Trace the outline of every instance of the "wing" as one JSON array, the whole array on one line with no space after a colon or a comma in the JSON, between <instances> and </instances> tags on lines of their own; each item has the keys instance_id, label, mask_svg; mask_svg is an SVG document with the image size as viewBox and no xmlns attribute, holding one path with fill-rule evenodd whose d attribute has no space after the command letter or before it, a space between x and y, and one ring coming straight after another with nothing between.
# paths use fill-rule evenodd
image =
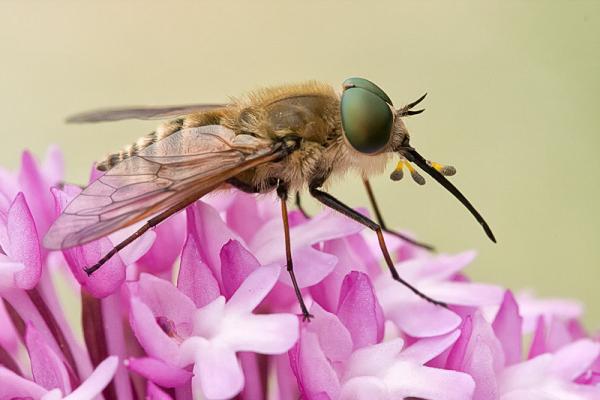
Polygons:
<instances>
[{"instance_id":1,"label":"wing","mask_svg":"<svg viewBox=\"0 0 600 400\"><path fill-rule=\"evenodd\" d=\"M67 118L67 123L90 123L108 121L115 121L127 119L138 119L147 120L171 118L195 112L206 111L224 107L224 104L196 104L192 105L145 107L134 107L112 108L102 109L79 113Z\"/></svg>"},{"instance_id":2,"label":"wing","mask_svg":"<svg viewBox=\"0 0 600 400\"><path fill-rule=\"evenodd\" d=\"M232 131L217 124L195 128L183 129L148 147L135 156L121 162L87 187L71 201L51 227L44 239L44 247L51 249L62 249L84 244L144 219L161 211L178 207L183 208L220 185L226 180L246 170L277 159L285 154L278 143L248 135L237 135Z\"/></svg>"}]
</instances>

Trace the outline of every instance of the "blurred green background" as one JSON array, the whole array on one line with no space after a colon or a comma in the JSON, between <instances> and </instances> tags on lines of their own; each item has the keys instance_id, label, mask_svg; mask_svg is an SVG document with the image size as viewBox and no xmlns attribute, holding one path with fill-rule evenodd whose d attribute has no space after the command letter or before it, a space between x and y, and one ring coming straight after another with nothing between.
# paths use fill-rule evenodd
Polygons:
<instances>
[{"instance_id":1,"label":"blurred green background","mask_svg":"<svg viewBox=\"0 0 600 400\"><path fill-rule=\"evenodd\" d=\"M68 180L83 183L93 161L150 131L156 123L135 121L81 126L65 125L64 117L75 112L104 106L226 101L227 97L266 85L315 79L338 85L349 76L364 76L379 84L397 104L413 101L427 90L426 113L408 120L413 144L431 159L456 165L459 174L452 179L464 191L491 224L500 243L492 245L465 209L435 183L420 187L407 180L395 184L385 174L373 182L390 225L405 228L446 252L475 247L481 255L468 271L474 279L503 283L513 289L532 288L540 295L574 297L586 302L588 327L600 327L600 211L600 159L597 154L600 142L600 2L554 1L504 1L254 2L42 1L5 1L0 2L0 102L2 119L0 157L1 165L17 168L22 149L29 148L41 156L51 142L60 145L66 153ZM368 204L359 180L349 178L334 185L333 192L353 205ZM318 209L312 201L308 209Z\"/></svg>"}]
</instances>

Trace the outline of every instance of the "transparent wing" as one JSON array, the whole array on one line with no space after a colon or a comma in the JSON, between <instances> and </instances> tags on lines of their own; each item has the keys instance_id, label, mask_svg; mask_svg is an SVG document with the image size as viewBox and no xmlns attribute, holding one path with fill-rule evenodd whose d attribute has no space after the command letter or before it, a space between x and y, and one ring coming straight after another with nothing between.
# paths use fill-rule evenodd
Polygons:
<instances>
[{"instance_id":1,"label":"transparent wing","mask_svg":"<svg viewBox=\"0 0 600 400\"><path fill-rule=\"evenodd\" d=\"M44 239L44 246L50 249L61 249L83 244L107 235L115 231L144 219L161 211L189 204L219 186L226 180L250 168L277 159L283 155L279 145L267 140L248 135L237 135L232 131L219 125L212 125L203 127L184 129L175 133L145 149L135 156L121 162L87 187L68 205L52 226Z\"/></svg>"},{"instance_id":2,"label":"transparent wing","mask_svg":"<svg viewBox=\"0 0 600 400\"><path fill-rule=\"evenodd\" d=\"M196 104L192 105L166 106L156 106L158 107L149 106L114 108L109 108L89 111L76 114L67 118L67 123L87 123L111 121L116 121L126 119L138 119L147 120L171 118L195 112L204 111L225 107L225 104Z\"/></svg>"}]
</instances>

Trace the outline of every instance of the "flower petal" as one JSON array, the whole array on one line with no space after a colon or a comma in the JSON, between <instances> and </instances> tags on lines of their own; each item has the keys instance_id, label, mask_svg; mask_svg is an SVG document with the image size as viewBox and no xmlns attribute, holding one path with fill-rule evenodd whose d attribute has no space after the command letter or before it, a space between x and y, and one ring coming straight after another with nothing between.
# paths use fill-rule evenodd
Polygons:
<instances>
[{"instance_id":1,"label":"flower petal","mask_svg":"<svg viewBox=\"0 0 600 400\"><path fill-rule=\"evenodd\" d=\"M351 379L344 383L340 395L339 400L389 400L389 391L387 386L383 380L377 377L367 376L359 376Z\"/></svg>"},{"instance_id":2,"label":"flower petal","mask_svg":"<svg viewBox=\"0 0 600 400\"><path fill-rule=\"evenodd\" d=\"M155 317L149 307L136 297L130 298L130 318L131 326L137 339L148 355L161 359L167 362L175 363L179 358L178 354L179 352L177 344L163 331L157 323Z\"/></svg>"},{"instance_id":3,"label":"flower petal","mask_svg":"<svg viewBox=\"0 0 600 400\"><path fill-rule=\"evenodd\" d=\"M194 337L185 341L182 346L192 346L195 350L195 355L194 376L192 379L192 386L194 398L198 398L202 392L207 399L224 399L233 397L241 391L244 385L244 377L243 372L234 352L228 348L211 343L204 339L199 337Z\"/></svg>"},{"instance_id":4,"label":"flower petal","mask_svg":"<svg viewBox=\"0 0 600 400\"><path fill-rule=\"evenodd\" d=\"M421 339L403 350L399 357L402 360L413 362L419 364L425 364L442 353L447 349L457 340L460 335L460 330L456 330L448 334L435 337Z\"/></svg>"},{"instance_id":5,"label":"flower petal","mask_svg":"<svg viewBox=\"0 0 600 400\"><path fill-rule=\"evenodd\" d=\"M523 320L519 313L519 309L515 299L511 292L507 290L504 295L504 299L492 325L494 332L502 346L504 353L507 366L515 364L521 360L522 352L522 324Z\"/></svg>"},{"instance_id":6,"label":"flower petal","mask_svg":"<svg viewBox=\"0 0 600 400\"><path fill-rule=\"evenodd\" d=\"M43 387L31 381L20 376L0 365L0 388L2 388L1 399L10 399L27 398L40 399L47 391Z\"/></svg>"},{"instance_id":7,"label":"flower petal","mask_svg":"<svg viewBox=\"0 0 600 400\"><path fill-rule=\"evenodd\" d=\"M150 381L148 381L146 389L146 400L172 400L172 397L167 394L157 386Z\"/></svg>"},{"instance_id":8,"label":"flower petal","mask_svg":"<svg viewBox=\"0 0 600 400\"><path fill-rule=\"evenodd\" d=\"M280 207L279 200L275 195L262 195L258 196L238 191L233 196L233 203L227 208L226 215L227 224L244 239L248 243L252 240L257 232L256 228L275 218L281 218L279 210Z\"/></svg>"},{"instance_id":9,"label":"flower petal","mask_svg":"<svg viewBox=\"0 0 600 400\"><path fill-rule=\"evenodd\" d=\"M185 370L151 357L145 357L141 358L131 358L126 361L126 365L129 370L133 371L163 387L171 388L181 386L190 381L193 375L190 371Z\"/></svg>"},{"instance_id":10,"label":"flower petal","mask_svg":"<svg viewBox=\"0 0 600 400\"><path fill-rule=\"evenodd\" d=\"M145 270L149 272L154 273L170 270L181 253L184 243L186 235L185 230L185 213L176 213L155 228L156 239L150 249L139 259L138 264Z\"/></svg>"},{"instance_id":11,"label":"flower petal","mask_svg":"<svg viewBox=\"0 0 600 400\"><path fill-rule=\"evenodd\" d=\"M378 343L383 339L384 327L383 311L376 297L368 275L354 271L347 275L344 280L342 286L337 314L339 318L349 331L351 335L355 349L373 344Z\"/></svg>"},{"instance_id":12,"label":"flower petal","mask_svg":"<svg viewBox=\"0 0 600 400\"><path fill-rule=\"evenodd\" d=\"M427 399L462 400L472 400L475 387L475 383L471 377L464 373L422 366L415 363L401 361L395 363L386 373L385 379L392 398L404 398L413 397ZM494 399L496 397L488 397L484 400Z\"/></svg>"},{"instance_id":13,"label":"flower petal","mask_svg":"<svg viewBox=\"0 0 600 400\"><path fill-rule=\"evenodd\" d=\"M399 328L407 334L414 337L428 337L446 334L457 328L461 322L461 318L453 312L443 307L437 306L422 299L416 297L416 295L411 294L415 298L411 301L406 301L393 304L385 304L380 296L384 313L388 319L392 320ZM398 291L402 289L399 284L394 284L398 287Z\"/></svg>"},{"instance_id":14,"label":"flower petal","mask_svg":"<svg viewBox=\"0 0 600 400\"><path fill-rule=\"evenodd\" d=\"M242 315L233 314L225 317L223 326L218 337L219 342L225 343L234 351L250 351L265 354L280 354L288 351L296 341L298 337L298 318L291 314L279 314L257 315L252 314Z\"/></svg>"},{"instance_id":15,"label":"flower petal","mask_svg":"<svg viewBox=\"0 0 600 400\"><path fill-rule=\"evenodd\" d=\"M118 357L110 356L100 363L88 378L77 388L62 400L91 400L98 396L113 378L117 370L119 363Z\"/></svg>"},{"instance_id":16,"label":"flower petal","mask_svg":"<svg viewBox=\"0 0 600 400\"><path fill-rule=\"evenodd\" d=\"M69 393L71 389L67 370L60 356L53 351L44 341L41 334L29 323L27 327L25 340L31 363L31 367L34 380L38 384L49 390L56 388L60 389L62 393Z\"/></svg>"},{"instance_id":17,"label":"flower petal","mask_svg":"<svg viewBox=\"0 0 600 400\"><path fill-rule=\"evenodd\" d=\"M241 240L224 222L216 210L202 201L198 201L193 205L187 208L187 214L188 232L195 237L199 253L202 259L209 267L219 282L221 282L221 275L220 252L223 246L231 239Z\"/></svg>"},{"instance_id":18,"label":"flower petal","mask_svg":"<svg viewBox=\"0 0 600 400\"><path fill-rule=\"evenodd\" d=\"M9 242L9 247L5 250L12 260L22 263L26 267L15 274L15 282L18 287L24 289L30 289L34 287L40 279L41 273L41 256L37 230L33 217L26 202L23 194L19 193L13 202L8 212L7 219L7 231Z\"/></svg>"},{"instance_id":19,"label":"flower petal","mask_svg":"<svg viewBox=\"0 0 600 400\"><path fill-rule=\"evenodd\" d=\"M237 240L231 240L222 247L220 254L223 288L225 297L229 299L247 277L261 265L252 254L247 250Z\"/></svg>"},{"instance_id":20,"label":"flower petal","mask_svg":"<svg viewBox=\"0 0 600 400\"><path fill-rule=\"evenodd\" d=\"M592 341L588 339L582 339L565 346L554 353L551 365L551 370L553 374L565 380L572 381L585 372L600 355L600 343Z\"/></svg>"},{"instance_id":21,"label":"flower petal","mask_svg":"<svg viewBox=\"0 0 600 400\"><path fill-rule=\"evenodd\" d=\"M352 338L349 331L342 323L337 316L324 310L319 304L315 302L311 306L310 311L314 318L309 324L306 324L305 329L316 334L318 338L320 347L327 358L333 362L341 362L347 360L351 354L353 349L353 345Z\"/></svg>"},{"instance_id":22,"label":"flower petal","mask_svg":"<svg viewBox=\"0 0 600 400\"><path fill-rule=\"evenodd\" d=\"M306 399L338 399L340 390L340 384L336 373L332 366L325 356L319 345L319 340L315 333L305 331L301 336L297 346L290 353L290 361L303 395Z\"/></svg>"},{"instance_id":23,"label":"flower petal","mask_svg":"<svg viewBox=\"0 0 600 400\"><path fill-rule=\"evenodd\" d=\"M154 317L164 317L173 322L175 325L179 334L183 333L180 328L186 329L189 333L191 317L196 310L195 306L191 299L178 290L172 283L147 273L142 273L136 286L136 297L147 305L152 311Z\"/></svg>"},{"instance_id":24,"label":"flower petal","mask_svg":"<svg viewBox=\"0 0 600 400\"><path fill-rule=\"evenodd\" d=\"M346 365L345 371L343 379L345 381L358 376L377 376L388 369L396 360L404 345L404 341L400 338L396 338L391 340L355 350L352 354Z\"/></svg>"},{"instance_id":25,"label":"flower petal","mask_svg":"<svg viewBox=\"0 0 600 400\"><path fill-rule=\"evenodd\" d=\"M436 282L432 284L424 284L421 289L434 299L453 305L472 306L478 307L490 305L497 305L501 303L504 289L495 285L466 282L461 282L448 281L444 282Z\"/></svg>"},{"instance_id":26,"label":"flower petal","mask_svg":"<svg viewBox=\"0 0 600 400\"><path fill-rule=\"evenodd\" d=\"M134 263L147 253L152 246L156 238L156 232L153 230L149 230L139 237L126 247L119 251L119 256L125 265L130 265ZM110 234L109 239L114 244L119 244L137 231L145 222L141 222Z\"/></svg>"},{"instance_id":27,"label":"flower petal","mask_svg":"<svg viewBox=\"0 0 600 400\"><path fill-rule=\"evenodd\" d=\"M49 186L45 179L42 175L35 159L30 152L26 151L22 154L21 167L18 178L20 187L24 194L36 224L38 239L41 243L41 239L45 234L50 226L53 215L54 201L49 189Z\"/></svg>"},{"instance_id":28,"label":"flower petal","mask_svg":"<svg viewBox=\"0 0 600 400\"><path fill-rule=\"evenodd\" d=\"M125 279L125 266L118 253L115 255L90 277L84 272L84 268L94 265L99 259L113 249L113 245L107 237L102 239L89 243L85 245L63 250L63 254L74 276L81 285L94 296L99 297L104 297L110 295L119 288ZM53 187L52 192L55 198L56 206L55 215L59 214L75 196L81 192L80 188L70 185L65 185L62 191Z\"/></svg>"},{"instance_id":29,"label":"flower petal","mask_svg":"<svg viewBox=\"0 0 600 400\"><path fill-rule=\"evenodd\" d=\"M177 283L179 290L190 298L198 308L202 307L216 299L220 294L219 284L212 272L203 261L200 255L194 236L189 235L184 246L181 258L181 263Z\"/></svg>"},{"instance_id":30,"label":"flower petal","mask_svg":"<svg viewBox=\"0 0 600 400\"><path fill-rule=\"evenodd\" d=\"M231 297L226 306L227 310L242 313L249 313L253 311L267 295L276 283L281 270L279 266L263 266L252 272Z\"/></svg>"}]
</instances>

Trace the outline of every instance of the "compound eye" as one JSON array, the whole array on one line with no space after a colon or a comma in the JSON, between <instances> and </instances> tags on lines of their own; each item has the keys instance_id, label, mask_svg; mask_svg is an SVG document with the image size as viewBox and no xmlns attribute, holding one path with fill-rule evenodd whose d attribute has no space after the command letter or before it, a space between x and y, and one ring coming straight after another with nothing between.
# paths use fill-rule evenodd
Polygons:
<instances>
[{"instance_id":1,"label":"compound eye","mask_svg":"<svg viewBox=\"0 0 600 400\"><path fill-rule=\"evenodd\" d=\"M383 99L371 91L364 88L353 86L355 87L349 87L343 92L341 100L341 117L342 125L345 137L351 146L356 150L362 153L372 154L382 150L388 143L390 139L393 125L393 115L389 104Z\"/></svg>"}]
</instances>

